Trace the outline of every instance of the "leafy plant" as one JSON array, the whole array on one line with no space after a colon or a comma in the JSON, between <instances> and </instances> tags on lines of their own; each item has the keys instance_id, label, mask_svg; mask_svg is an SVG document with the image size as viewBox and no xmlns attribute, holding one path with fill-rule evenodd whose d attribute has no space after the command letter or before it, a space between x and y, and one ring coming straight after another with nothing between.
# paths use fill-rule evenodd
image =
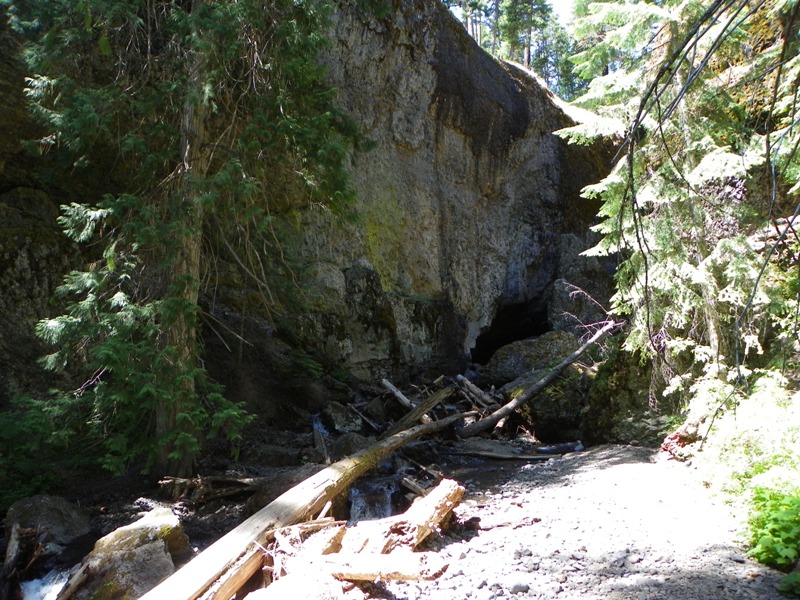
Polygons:
<instances>
[{"instance_id":1,"label":"leafy plant","mask_svg":"<svg viewBox=\"0 0 800 600\"><path fill-rule=\"evenodd\" d=\"M800 597L800 573L790 573L782 578L779 582L777 586L778 591L788 596Z\"/></svg>"},{"instance_id":2,"label":"leafy plant","mask_svg":"<svg viewBox=\"0 0 800 600\"><path fill-rule=\"evenodd\" d=\"M784 571L792 568L800 558L800 495L790 494L766 488L756 488L752 500L752 511L749 523L751 548L748 553L758 561ZM800 573L794 573L782 578L778 588L783 592L800 596Z\"/></svg>"},{"instance_id":3,"label":"leafy plant","mask_svg":"<svg viewBox=\"0 0 800 600\"><path fill-rule=\"evenodd\" d=\"M74 472L82 466L80 457L67 451L74 440L71 435L62 435L55 422L51 404L25 397L21 397L14 400L10 409L0 413L0 511L4 511L12 503L22 498L38 493L56 492L63 481L64 472ZM81 457L89 453L81 452Z\"/></svg>"},{"instance_id":4,"label":"leafy plant","mask_svg":"<svg viewBox=\"0 0 800 600\"><path fill-rule=\"evenodd\" d=\"M733 408L746 395L748 376L765 361L765 350L796 352L797 270L785 268L798 257L798 244L770 219L792 212L789 188L796 185L798 152L786 150L785 143L797 149L796 106L787 87L800 70L795 3L778 3L745 10L745 3L704 5L698 2L637 2L608 1L588 3L574 27L581 51L573 57L579 73L590 79L589 90L574 102L597 112L599 116L559 133L580 144L600 136L617 136L625 149L609 177L585 189L586 196L601 199L600 243L586 254L618 257L613 311L626 317L630 326L624 348L650 358L679 406L701 405L710 414ZM769 133L760 124L767 117ZM789 29L776 25L782 18ZM764 232L776 227L776 236Z\"/></svg>"}]
</instances>

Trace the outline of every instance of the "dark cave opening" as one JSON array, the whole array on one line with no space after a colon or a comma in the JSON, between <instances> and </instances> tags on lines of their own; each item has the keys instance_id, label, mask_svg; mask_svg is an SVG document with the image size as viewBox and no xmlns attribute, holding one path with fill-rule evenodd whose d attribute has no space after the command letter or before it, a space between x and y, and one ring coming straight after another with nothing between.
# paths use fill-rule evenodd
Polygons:
<instances>
[{"instance_id":1,"label":"dark cave opening","mask_svg":"<svg viewBox=\"0 0 800 600\"><path fill-rule=\"evenodd\" d=\"M472 361L479 364L485 365L497 349L512 342L541 335L549 331L551 327L548 320L546 303L538 300L530 302L505 306L499 309L488 329L479 335L471 354Z\"/></svg>"}]
</instances>

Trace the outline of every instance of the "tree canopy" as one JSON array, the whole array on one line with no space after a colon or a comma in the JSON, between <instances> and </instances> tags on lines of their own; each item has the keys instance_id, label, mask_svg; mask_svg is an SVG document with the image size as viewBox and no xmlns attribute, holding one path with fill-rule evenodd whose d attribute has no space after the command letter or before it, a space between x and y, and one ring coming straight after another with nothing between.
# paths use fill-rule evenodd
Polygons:
<instances>
[{"instance_id":1,"label":"tree canopy","mask_svg":"<svg viewBox=\"0 0 800 600\"><path fill-rule=\"evenodd\" d=\"M270 294L261 253L250 251L253 243L268 244L272 211L293 202L341 204L351 196L344 163L355 132L333 105L334 94L317 59L333 2L287 0L255 1L192 0L184 2L131 0L2 0L14 28L23 35L29 104L44 133L28 145L35 151L52 153L76 169L100 163L120 193L68 202L60 220L66 231L77 242L91 242L93 258L88 270L70 273L58 291L66 306L65 314L40 322L37 333L55 348L43 361L48 368L59 369L68 365L86 376L78 390L60 394L47 408L65 435L101 447L104 464L116 473L142 457L161 473L188 474L203 438L213 434L235 439L247 418L242 407L228 402L202 368L197 330L201 314L198 299L203 281L208 282L208 256L221 240L266 300Z\"/></svg>"},{"instance_id":2,"label":"tree canopy","mask_svg":"<svg viewBox=\"0 0 800 600\"><path fill-rule=\"evenodd\" d=\"M765 347L774 361L794 361L798 277L794 269L797 247L791 221L797 213L795 202L798 186L796 86L800 65L795 2L638 2L600 2L590 4L586 15L577 20L575 32L586 48L573 58L581 75L592 79L588 91L575 102L595 110L604 118L602 128L591 122L562 132L577 141L600 131L609 134L608 122L617 122L623 156L610 176L585 191L602 199L602 241L591 253L619 256L615 310L630 317L631 331L627 346L661 361L670 391L711 386L720 399L733 396L755 367L764 367Z\"/></svg>"},{"instance_id":3,"label":"tree canopy","mask_svg":"<svg viewBox=\"0 0 800 600\"><path fill-rule=\"evenodd\" d=\"M470 35L486 50L497 57L518 63L532 70L544 80L548 87L563 98L569 100L575 97L586 84L575 72L569 58L575 52L574 39L557 19L549 0L444 0L446 4L459 16Z\"/></svg>"}]
</instances>

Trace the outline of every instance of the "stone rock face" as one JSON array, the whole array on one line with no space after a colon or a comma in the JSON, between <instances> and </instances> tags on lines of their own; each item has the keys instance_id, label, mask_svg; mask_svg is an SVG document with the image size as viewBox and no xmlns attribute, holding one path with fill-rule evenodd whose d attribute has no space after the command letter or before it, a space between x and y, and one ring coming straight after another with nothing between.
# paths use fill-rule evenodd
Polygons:
<instances>
[{"instance_id":1,"label":"stone rock face","mask_svg":"<svg viewBox=\"0 0 800 600\"><path fill-rule=\"evenodd\" d=\"M186 559L191 555L188 539L182 529L177 516L168 508L155 508L136 522L119 528L97 541L93 550L83 561L80 568L67 583L67 587L75 584L77 588L72 598L100 600L115 598L139 598L175 571L174 561Z\"/></svg>"},{"instance_id":2,"label":"stone rock face","mask_svg":"<svg viewBox=\"0 0 800 600\"><path fill-rule=\"evenodd\" d=\"M304 289L317 291L315 310L302 316L303 342L313 345L327 360L365 378L441 369L464 360L499 309L511 305L537 304L547 313L557 280L566 278L593 293L606 294L608 275L594 259L577 258L591 243L589 228L597 207L579 196L582 187L602 176L608 157L599 149L570 147L552 132L572 123L551 94L523 69L502 63L483 53L441 3L430 0L401 0L389 15L379 20L353 2L343 2L332 29L333 44L326 62L342 108L354 119L375 148L353 156L353 176L358 195L358 224L339 223L324 211L307 211L298 230L306 233L293 248L298 263L310 265L301 275ZM592 307L572 310L581 318L590 315Z\"/></svg>"},{"instance_id":3,"label":"stone rock face","mask_svg":"<svg viewBox=\"0 0 800 600\"><path fill-rule=\"evenodd\" d=\"M255 406L267 404L265 389L299 369L339 371L362 379L397 378L462 370L479 336L490 329L498 312L508 307L526 307L543 316L542 331L573 326L565 312L587 321L596 317L593 304L571 305L562 285L565 280L602 299L608 292L608 274L596 260L577 256L594 242L590 228L598 206L579 197L581 188L605 175L610 157L607 149L570 146L552 133L575 122L541 84L524 69L497 61L483 52L442 4L434 0L396 0L388 16L377 18L355 0L344 0L335 16L326 63L341 106L362 132L370 149L352 155L352 180L358 196L352 221L315 207L274 216L284 244L281 260L292 266L294 278L289 287L303 292L274 311L280 320L247 307L259 305L241 277L230 276L205 307L214 317L214 330L207 331L205 364L233 398ZM37 377L30 368L43 349L32 333L36 321L49 315L47 302L76 252L55 230L55 206L79 198L73 187L67 193L39 180L15 139L25 133L21 71L12 59L14 43L4 25L0 32L0 90L9 101L0 106L0 127L11 134L0 139L0 309L11 315L0 324L0 406ZM291 358L293 348L308 353Z\"/></svg>"},{"instance_id":4,"label":"stone rock face","mask_svg":"<svg viewBox=\"0 0 800 600\"><path fill-rule=\"evenodd\" d=\"M650 393L651 372L649 367L642 366L637 357L619 350L600 366L594 382L589 391L587 405L582 415L581 428L588 444L615 443L658 447L671 430L668 407L659 407Z\"/></svg>"},{"instance_id":5,"label":"stone rock face","mask_svg":"<svg viewBox=\"0 0 800 600\"><path fill-rule=\"evenodd\" d=\"M520 408L518 414L527 429L533 432L538 440L548 444L575 441L584 437L580 428L587 401L587 394L591 381L585 369L573 364L566 368L558 379ZM507 397L512 399L520 395L547 374L548 369L530 371L499 389Z\"/></svg>"},{"instance_id":6,"label":"stone rock face","mask_svg":"<svg viewBox=\"0 0 800 600\"><path fill-rule=\"evenodd\" d=\"M4 406L14 394L29 390L38 383L41 389L54 378L37 366L37 359L46 353L46 345L33 334L37 321L50 315L52 308L50 301L55 289L60 283L71 262L71 246L56 224L57 208L43 191L25 187L16 187L4 193L0 192L0 287L0 310L4 323L0 337L0 380L0 406Z\"/></svg>"},{"instance_id":7,"label":"stone rock face","mask_svg":"<svg viewBox=\"0 0 800 600\"><path fill-rule=\"evenodd\" d=\"M33 334L34 324L51 313L49 301L74 255L74 250L62 234L56 222L58 211L57 204L38 182L35 174L38 167L23 151L20 141L32 135L33 127L26 115L23 92L24 82L22 69L16 58L18 43L3 18L0 22L0 111L0 239L0 313L3 317L0 327L0 409L6 407L13 395L36 388L46 390L53 380L37 366L36 359L45 354L45 347Z\"/></svg>"}]
</instances>

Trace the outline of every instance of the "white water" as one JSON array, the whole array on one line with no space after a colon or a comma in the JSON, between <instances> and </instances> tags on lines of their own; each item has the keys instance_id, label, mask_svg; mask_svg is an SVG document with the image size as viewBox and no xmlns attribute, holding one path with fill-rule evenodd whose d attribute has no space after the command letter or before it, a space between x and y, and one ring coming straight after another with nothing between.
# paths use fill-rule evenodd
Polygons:
<instances>
[{"instance_id":1,"label":"white water","mask_svg":"<svg viewBox=\"0 0 800 600\"><path fill-rule=\"evenodd\" d=\"M57 596L68 580L69 574L67 571L53 570L42 578L21 583L22 596L23 600L55 600Z\"/></svg>"},{"instance_id":2,"label":"white water","mask_svg":"<svg viewBox=\"0 0 800 600\"><path fill-rule=\"evenodd\" d=\"M393 510L391 498L393 487L391 483L386 481L361 482L350 488L349 497L351 505L350 510L350 522L384 518L393 514Z\"/></svg>"}]
</instances>

